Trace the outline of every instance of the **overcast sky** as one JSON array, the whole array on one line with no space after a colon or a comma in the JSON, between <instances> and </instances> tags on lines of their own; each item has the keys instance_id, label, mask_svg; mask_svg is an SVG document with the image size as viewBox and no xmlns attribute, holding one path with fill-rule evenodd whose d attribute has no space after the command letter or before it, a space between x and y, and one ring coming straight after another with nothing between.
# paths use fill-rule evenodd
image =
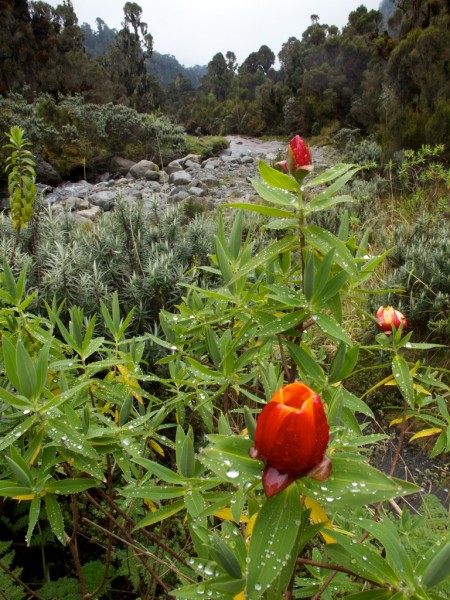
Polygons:
<instances>
[{"instance_id":1,"label":"overcast sky","mask_svg":"<svg viewBox=\"0 0 450 600\"><path fill-rule=\"evenodd\" d=\"M217 52L234 51L240 65L251 52L257 51L264 43L277 55L283 43L293 36L299 38L311 22L310 16L314 14L320 16L320 23L342 27L348 22L348 14L363 3L368 9L378 9L381 0L280 0L137 0L137 4L142 8L142 21L146 22L154 40L154 50L162 54L172 54L182 64L188 67L197 64L206 65ZM96 30L95 18L99 17L111 28L120 29L123 18L123 8L126 0L71 0L80 24L87 22ZM46 0L53 6L62 3L57 0Z\"/></svg>"}]
</instances>

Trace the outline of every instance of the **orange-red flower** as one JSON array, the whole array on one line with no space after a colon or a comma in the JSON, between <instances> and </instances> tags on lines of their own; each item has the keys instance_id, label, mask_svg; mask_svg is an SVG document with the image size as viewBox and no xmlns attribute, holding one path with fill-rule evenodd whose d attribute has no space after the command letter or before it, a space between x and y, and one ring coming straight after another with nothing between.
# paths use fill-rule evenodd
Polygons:
<instances>
[{"instance_id":1,"label":"orange-red flower","mask_svg":"<svg viewBox=\"0 0 450 600\"><path fill-rule=\"evenodd\" d=\"M407 327L407 320L405 316L400 311L396 310L391 306L386 307L380 306L376 313L376 327L382 331L388 336L392 333L392 328Z\"/></svg>"},{"instance_id":2,"label":"orange-red flower","mask_svg":"<svg viewBox=\"0 0 450 600\"><path fill-rule=\"evenodd\" d=\"M265 461L266 465L263 474L263 485L266 495L270 497L283 489L298 477L306 475L322 480L327 478L331 468L331 464L325 453L329 439L329 429L322 401L316 393L303 383L297 382L280 388L261 412L257 420L254 445L250 452L251 457Z\"/></svg>"},{"instance_id":3,"label":"orange-red flower","mask_svg":"<svg viewBox=\"0 0 450 600\"><path fill-rule=\"evenodd\" d=\"M297 134L290 142L287 151L287 157L285 161L281 161L279 164L294 177L300 174L302 178L307 173L301 173L301 171L309 171L313 170L312 158L308 147L302 138Z\"/></svg>"}]
</instances>

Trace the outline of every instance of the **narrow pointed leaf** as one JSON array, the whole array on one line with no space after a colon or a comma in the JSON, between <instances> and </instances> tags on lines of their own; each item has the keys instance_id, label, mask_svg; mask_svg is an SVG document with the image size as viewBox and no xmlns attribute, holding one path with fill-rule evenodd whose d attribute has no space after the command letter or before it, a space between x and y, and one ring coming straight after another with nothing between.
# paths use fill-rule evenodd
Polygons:
<instances>
[{"instance_id":1,"label":"narrow pointed leaf","mask_svg":"<svg viewBox=\"0 0 450 600\"><path fill-rule=\"evenodd\" d=\"M298 193L300 191L300 187L296 180L292 177L277 170L273 168L268 165L264 161L260 161L258 166L262 179L270 186L287 190L293 191Z\"/></svg>"},{"instance_id":2,"label":"narrow pointed leaf","mask_svg":"<svg viewBox=\"0 0 450 600\"><path fill-rule=\"evenodd\" d=\"M301 522L300 518L301 508L300 495L295 484L266 500L259 513L252 533L248 555L247 592L247 600L256 600L262 597L278 575L280 569L286 562L294 547Z\"/></svg>"},{"instance_id":3,"label":"narrow pointed leaf","mask_svg":"<svg viewBox=\"0 0 450 600\"><path fill-rule=\"evenodd\" d=\"M45 507L49 523L53 532L56 536L59 541L64 545L66 545L64 526L63 518L61 509L58 502L53 494L45 494Z\"/></svg>"}]
</instances>

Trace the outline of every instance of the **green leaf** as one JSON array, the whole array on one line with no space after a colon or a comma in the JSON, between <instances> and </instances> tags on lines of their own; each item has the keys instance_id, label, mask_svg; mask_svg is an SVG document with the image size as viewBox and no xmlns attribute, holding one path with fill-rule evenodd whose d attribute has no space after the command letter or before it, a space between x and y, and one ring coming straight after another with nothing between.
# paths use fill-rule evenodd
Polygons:
<instances>
[{"instance_id":1,"label":"green leaf","mask_svg":"<svg viewBox=\"0 0 450 600\"><path fill-rule=\"evenodd\" d=\"M385 589L375 589L373 590L367 590L360 593L352 594L345 597L349 600L386 600L390 599L394 595L392 591Z\"/></svg>"},{"instance_id":2,"label":"green leaf","mask_svg":"<svg viewBox=\"0 0 450 600\"><path fill-rule=\"evenodd\" d=\"M228 246L232 258L235 260L238 258L241 245L243 228L244 220L244 216L242 211L238 211L235 216L230 234Z\"/></svg>"},{"instance_id":3,"label":"green leaf","mask_svg":"<svg viewBox=\"0 0 450 600\"><path fill-rule=\"evenodd\" d=\"M132 530L135 531L144 527L154 524L172 516L180 511L185 508L184 500L180 500L167 505L160 509L155 512L151 513L138 522Z\"/></svg>"},{"instance_id":4,"label":"green leaf","mask_svg":"<svg viewBox=\"0 0 450 600\"><path fill-rule=\"evenodd\" d=\"M226 573L235 579L241 579L242 575L242 569L234 553L222 538L217 534L211 533L209 541L209 545L213 559L224 569Z\"/></svg>"},{"instance_id":5,"label":"green leaf","mask_svg":"<svg viewBox=\"0 0 450 600\"><path fill-rule=\"evenodd\" d=\"M98 487L99 482L89 478L83 477L74 478L58 480L50 479L45 484L45 491L52 494L66 495L75 494L94 487Z\"/></svg>"},{"instance_id":6,"label":"green leaf","mask_svg":"<svg viewBox=\"0 0 450 600\"><path fill-rule=\"evenodd\" d=\"M199 455L199 459L202 464L227 482L234 485L243 485L249 482L257 481L261 476L264 463L249 457L248 453L252 445L252 441L238 436L226 436L210 435L209 438L213 444L209 446Z\"/></svg>"},{"instance_id":7,"label":"green leaf","mask_svg":"<svg viewBox=\"0 0 450 600\"><path fill-rule=\"evenodd\" d=\"M341 325L326 313L319 313L312 316L312 318L316 323L322 331L329 339L343 342L349 346L352 346L352 341L347 332L343 329Z\"/></svg>"},{"instance_id":8,"label":"green leaf","mask_svg":"<svg viewBox=\"0 0 450 600\"><path fill-rule=\"evenodd\" d=\"M41 396L42 391L47 384L48 376L48 358L52 340L49 340L40 350L38 358L36 364L36 385L35 398L37 399Z\"/></svg>"},{"instance_id":9,"label":"green leaf","mask_svg":"<svg viewBox=\"0 0 450 600\"><path fill-rule=\"evenodd\" d=\"M258 333L258 337L271 336L284 332L289 331L300 323L304 321L308 313L305 309L304 309L283 315L283 317L279 317L271 322L264 325Z\"/></svg>"},{"instance_id":10,"label":"green leaf","mask_svg":"<svg viewBox=\"0 0 450 600\"><path fill-rule=\"evenodd\" d=\"M298 200L298 196L291 193L285 189L272 187L262 181L253 178L252 184L257 193L265 200L274 204L286 206L296 207Z\"/></svg>"},{"instance_id":11,"label":"green leaf","mask_svg":"<svg viewBox=\"0 0 450 600\"><path fill-rule=\"evenodd\" d=\"M300 517L302 508L301 507L300 496L296 485L291 485L286 489L265 501L257 517L251 538L248 554L247 595L248 600L255 600L261 598L277 576L281 567L285 565L294 547L301 522Z\"/></svg>"},{"instance_id":12,"label":"green leaf","mask_svg":"<svg viewBox=\"0 0 450 600\"><path fill-rule=\"evenodd\" d=\"M333 299L341 290L343 286L347 283L349 276L345 271L341 271L329 279L325 284L320 294L315 293L312 301L314 305L322 307L327 305L331 299Z\"/></svg>"},{"instance_id":13,"label":"green leaf","mask_svg":"<svg viewBox=\"0 0 450 600\"><path fill-rule=\"evenodd\" d=\"M244 268L242 266L229 283L232 283L237 280L245 274L257 268L261 267L272 260L280 254L297 249L299 244L298 236L286 236L281 239L271 244L259 252L258 254L248 261Z\"/></svg>"},{"instance_id":14,"label":"green leaf","mask_svg":"<svg viewBox=\"0 0 450 600\"><path fill-rule=\"evenodd\" d=\"M339 204L344 203L354 202L354 200L351 196L347 195L338 196L328 197L322 198L318 197L314 199L308 204L307 209L308 212L317 212L331 208Z\"/></svg>"},{"instance_id":15,"label":"green leaf","mask_svg":"<svg viewBox=\"0 0 450 600\"><path fill-rule=\"evenodd\" d=\"M4 402L20 410L26 411L30 412L33 406L33 402L29 399L12 393L5 389L0 386L0 399Z\"/></svg>"},{"instance_id":16,"label":"green leaf","mask_svg":"<svg viewBox=\"0 0 450 600\"><path fill-rule=\"evenodd\" d=\"M20 386L18 389L23 395L29 398L34 398L36 393L37 383L37 376L35 366L22 341L19 339L16 346L16 362L17 374Z\"/></svg>"},{"instance_id":17,"label":"green leaf","mask_svg":"<svg viewBox=\"0 0 450 600\"><path fill-rule=\"evenodd\" d=\"M310 302L313 295L314 290L315 286L315 263L314 254L311 248L308 248L305 253L305 265L303 279L303 288L305 297L308 302Z\"/></svg>"},{"instance_id":18,"label":"green leaf","mask_svg":"<svg viewBox=\"0 0 450 600\"><path fill-rule=\"evenodd\" d=\"M231 268L230 259L227 251L221 242L218 236L214 236L216 252L217 261L223 278L225 283L229 283L233 276L233 272Z\"/></svg>"},{"instance_id":19,"label":"green leaf","mask_svg":"<svg viewBox=\"0 0 450 600\"><path fill-rule=\"evenodd\" d=\"M151 473L161 480L167 483L172 484L180 484L184 483L184 479L182 476L168 468L155 462L150 460L137 457L133 457L133 461L147 469Z\"/></svg>"},{"instance_id":20,"label":"green leaf","mask_svg":"<svg viewBox=\"0 0 450 600\"><path fill-rule=\"evenodd\" d=\"M415 584L415 573L408 555L404 547L404 542L400 539L396 528L389 518L385 517L382 521L377 522L364 519L360 522L361 526L370 532L384 547L386 551L386 559L390 566L394 568L400 579L413 588Z\"/></svg>"},{"instance_id":21,"label":"green leaf","mask_svg":"<svg viewBox=\"0 0 450 600\"><path fill-rule=\"evenodd\" d=\"M431 588L438 584L450 575L450 542L448 542L434 557L428 565L425 571L422 582L425 588Z\"/></svg>"},{"instance_id":22,"label":"green leaf","mask_svg":"<svg viewBox=\"0 0 450 600\"><path fill-rule=\"evenodd\" d=\"M59 541L64 545L66 545L64 526L63 518L61 509L58 502L53 494L45 494L45 507L48 520L50 524L52 530L56 536Z\"/></svg>"},{"instance_id":23,"label":"green leaf","mask_svg":"<svg viewBox=\"0 0 450 600\"><path fill-rule=\"evenodd\" d=\"M40 515L41 501L40 496L36 494L32 500L30 504L27 533L26 536L26 540L27 546L30 546L31 538L35 527Z\"/></svg>"},{"instance_id":24,"label":"green leaf","mask_svg":"<svg viewBox=\"0 0 450 600\"><path fill-rule=\"evenodd\" d=\"M277 188L281 188L287 190L293 191L299 193L300 191L300 187L294 178L279 171L273 168L268 165L264 161L260 161L258 166L260 174L265 183L270 186Z\"/></svg>"},{"instance_id":25,"label":"green leaf","mask_svg":"<svg viewBox=\"0 0 450 600\"><path fill-rule=\"evenodd\" d=\"M90 458L97 459L98 457L97 451L89 444L83 435L76 430L57 419L49 419L48 422L49 426L47 430L48 435L58 444L63 446L73 452Z\"/></svg>"},{"instance_id":26,"label":"green leaf","mask_svg":"<svg viewBox=\"0 0 450 600\"><path fill-rule=\"evenodd\" d=\"M392 373L399 389L403 397L411 407L414 407L414 394L413 383L408 365L403 357L399 355L395 355L392 361Z\"/></svg>"},{"instance_id":27,"label":"green leaf","mask_svg":"<svg viewBox=\"0 0 450 600\"><path fill-rule=\"evenodd\" d=\"M180 474L185 478L190 478L194 476L195 468L195 459L193 442L190 436L186 435L183 441L180 455L180 459L177 464Z\"/></svg>"},{"instance_id":28,"label":"green leaf","mask_svg":"<svg viewBox=\"0 0 450 600\"><path fill-rule=\"evenodd\" d=\"M325 255L334 249L334 258L336 263L354 279L358 279L359 277L357 266L351 253L345 244L335 236L329 232L317 226L311 226L302 227L302 231L308 244L309 244Z\"/></svg>"},{"instance_id":29,"label":"green leaf","mask_svg":"<svg viewBox=\"0 0 450 600\"><path fill-rule=\"evenodd\" d=\"M333 544L328 544L325 551L340 564L350 569L361 578L366 578L381 585L390 584L394 588L402 581L392 568L369 543L363 544L357 543L356 539L350 539L345 535L339 532L333 531L333 538L339 543Z\"/></svg>"},{"instance_id":30,"label":"green leaf","mask_svg":"<svg viewBox=\"0 0 450 600\"><path fill-rule=\"evenodd\" d=\"M8 480L0 480L0 496L7 497L27 496L33 493L31 487L26 486L26 487L16 482Z\"/></svg>"},{"instance_id":31,"label":"green leaf","mask_svg":"<svg viewBox=\"0 0 450 600\"><path fill-rule=\"evenodd\" d=\"M173 591L170 594L182 600L188 600L193 599L197 600L202 597L208 600L231 600L233 597L244 589L245 581L242 579L236 579L226 575L210 578L206 582L192 584L184 586Z\"/></svg>"},{"instance_id":32,"label":"green leaf","mask_svg":"<svg viewBox=\"0 0 450 600\"><path fill-rule=\"evenodd\" d=\"M3 356L5 365L5 369L7 377L12 385L16 390L20 391L20 381L16 361L16 347L6 335L3 335L2 338Z\"/></svg>"},{"instance_id":33,"label":"green leaf","mask_svg":"<svg viewBox=\"0 0 450 600\"><path fill-rule=\"evenodd\" d=\"M245 404L243 408L245 424L248 432L249 437L251 440L255 440L254 439L256 428L256 423L254 418L248 406L246 405Z\"/></svg>"},{"instance_id":34,"label":"green leaf","mask_svg":"<svg viewBox=\"0 0 450 600\"><path fill-rule=\"evenodd\" d=\"M14 302L17 303L21 300L18 298L16 282L13 274L5 256L3 258L3 271L5 283L8 291L12 299L14 299ZM26 272L26 267L24 267L23 272L27 273Z\"/></svg>"},{"instance_id":35,"label":"green leaf","mask_svg":"<svg viewBox=\"0 0 450 600\"><path fill-rule=\"evenodd\" d=\"M131 410L133 403L133 397L129 392L124 400L119 413L119 425L120 427L124 425L127 421L130 415Z\"/></svg>"},{"instance_id":36,"label":"green leaf","mask_svg":"<svg viewBox=\"0 0 450 600\"><path fill-rule=\"evenodd\" d=\"M315 275L315 279L312 292L309 299L313 298L313 302L321 299L323 290L328 281L331 269L333 262L335 252L332 248L325 256L320 263L319 267ZM310 253L314 256L312 252Z\"/></svg>"},{"instance_id":37,"label":"green leaf","mask_svg":"<svg viewBox=\"0 0 450 600\"><path fill-rule=\"evenodd\" d=\"M290 342L286 342L290 355L294 360L303 378L310 379L322 386L325 382L325 376L322 369L311 355L308 347L302 344L298 346Z\"/></svg>"},{"instance_id":38,"label":"green leaf","mask_svg":"<svg viewBox=\"0 0 450 600\"><path fill-rule=\"evenodd\" d=\"M268 206L264 205L253 204L247 203L229 203L224 205L224 207L235 208L241 209L257 213L276 218L291 219L293 218L293 213L291 212Z\"/></svg>"},{"instance_id":39,"label":"green leaf","mask_svg":"<svg viewBox=\"0 0 450 600\"><path fill-rule=\"evenodd\" d=\"M10 447L10 457L5 455L5 459L6 459L12 471L16 478L22 485L32 487L33 485L33 480L31 472L26 462L12 444Z\"/></svg>"},{"instance_id":40,"label":"green leaf","mask_svg":"<svg viewBox=\"0 0 450 600\"><path fill-rule=\"evenodd\" d=\"M332 470L328 479L322 483L305 478L300 480L300 486L304 488L306 495L313 498L325 506L335 507L362 506L366 504L371 504L417 492L419 488L414 484L388 476L367 464L362 462L340 457L333 455L332 460Z\"/></svg>"},{"instance_id":41,"label":"green leaf","mask_svg":"<svg viewBox=\"0 0 450 600\"><path fill-rule=\"evenodd\" d=\"M329 383L333 384L341 380L340 375L345 360L346 354L346 345L342 342L341 342L330 364L328 379Z\"/></svg>"},{"instance_id":42,"label":"green leaf","mask_svg":"<svg viewBox=\"0 0 450 600\"><path fill-rule=\"evenodd\" d=\"M141 498L154 501L167 500L185 496L186 492L186 487L176 486L156 485L146 484L136 487L135 482L132 485L125 488L119 493L128 498Z\"/></svg>"},{"instance_id":43,"label":"green leaf","mask_svg":"<svg viewBox=\"0 0 450 600\"><path fill-rule=\"evenodd\" d=\"M218 368L222 361L222 356L220 351L218 342L217 337L213 329L209 326L205 326L204 328L205 342L208 353L214 364Z\"/></svg>"},{"instance_id":44,"label":"green leaf","mask_svg":"<svg viewBox=\"0 0 450 600\"><path fill-rule=\"evenodd\" d=\"M335 165L331 168L326 171L315 178L308 181L307 184L308 187L312 187L322 185L347 173L350 169L354 169L356 165L352 164L339 163Z\"/></svg>"},{"instance_id":45,"label":"green leaf","mask_svg":"<svg viewBox=\"0 0 450 600\"><path fill-rule=\"evenodd\" d=\"M298 227L299 223L298 219L288 219L282 218L284 219L275 219L271 221L264 225L265 229L280 230L286 230Z\"/></svg>"},{"instance_id":46,"label":"green leaf","mask_svg":"<svg viewBox=\"0 0 450 600\"><path fill-rule=\"evenodd\" d=\"M32 416L27 419L12 429L9 433L2 437L0 444L0 452L15 442L29 429L37 422L37 418L34 416Z\"/></svg>"},{"instance_id":47,"label":"green leaf","mask_svg":"<svg viewBox=\"0 0 450 600\"><path fill-rule=\"evenodd\" d=\"M187 491L185 495L185 502L186 508L191 517L195 519L201 514L205 507L205 502L202 494L199 490L194 488Z\"/></svg>"}]
</instances>

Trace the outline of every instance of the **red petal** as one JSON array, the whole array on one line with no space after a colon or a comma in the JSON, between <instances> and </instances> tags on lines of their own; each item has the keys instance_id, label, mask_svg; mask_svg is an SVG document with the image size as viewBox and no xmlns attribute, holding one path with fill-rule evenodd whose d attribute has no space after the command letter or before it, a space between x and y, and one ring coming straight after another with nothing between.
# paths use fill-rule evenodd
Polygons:
<instances>
[{"instance_id":1,"label":"red petal","mask_svg":"<svg viewBox=\"0 0 450 600\"><path fill-rule=\"evenodd\" d=\"M294 481L297 479L297 475L288 473L281 473L276 469L267 465L264 469L262 477L262 482L265 494L268 498L280 492L290 485Z\"/></svg>"}]
</instances>

